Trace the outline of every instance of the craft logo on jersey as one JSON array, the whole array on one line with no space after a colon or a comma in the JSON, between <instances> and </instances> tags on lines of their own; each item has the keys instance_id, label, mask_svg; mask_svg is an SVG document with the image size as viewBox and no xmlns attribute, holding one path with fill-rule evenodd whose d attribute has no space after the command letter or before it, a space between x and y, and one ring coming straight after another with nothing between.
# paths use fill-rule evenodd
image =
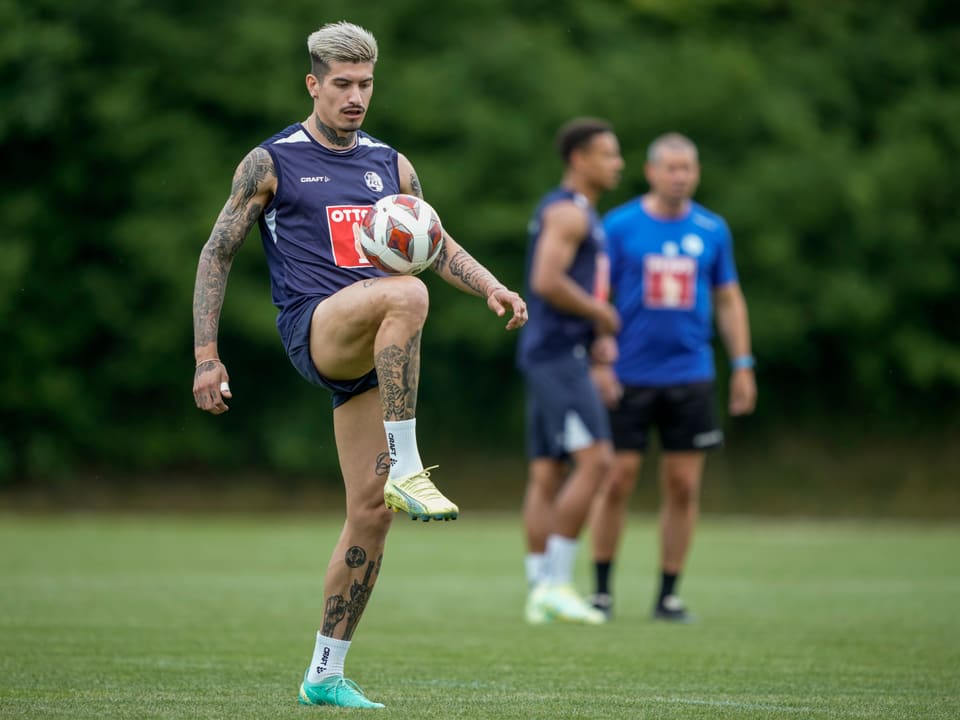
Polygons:
<instances>
[{"instance_id":1,"label":"craft logo on jersey","mask_svg":"<svg viewBox=\"0 0 960 720\"><path fill-rule=\"evenodd\" d=\"M347 268L370 267L370 263L356 246L353 230L354 224L359 224L372 206L339 205L326 207L329 235L331 241L333 258L337 266Z\"/></svg>"},{"instance_id":2,"label":"craft logo on jersey","mask_svg":"<svg viewBox=\"0 0 960 720\"><path fill-rule=\"evenodd\" d=\"M644 307L655 309L675 309L686 310L694 308L696 299L696 276L697 264L695 258L684 256L670 256L652 254L644 256Z\"/></svg>"}]
</instances>

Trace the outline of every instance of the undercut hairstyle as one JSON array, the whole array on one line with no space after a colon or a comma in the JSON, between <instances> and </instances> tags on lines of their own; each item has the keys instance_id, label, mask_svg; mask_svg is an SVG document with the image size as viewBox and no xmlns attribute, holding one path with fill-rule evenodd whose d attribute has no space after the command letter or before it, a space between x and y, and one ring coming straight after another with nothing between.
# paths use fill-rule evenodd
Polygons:
<instances>
[{"instance_id":1,"label":"undercut hairstyle","mask_svg":"<svg viewBox=\"0 0 960 720\"><path fill-rule=\"evenodd\" d=\"M308 37L307 44L311 60L311 74L321 80L330 71L330 62L365 63L376 63L378 56L378 47L376 39L371 32L357 25L344 21L324 25Z\"/></svg>"},{"instance_id":2,"label":"undercut hairstyle","mask_svg":"<svg viewBox=\"0 0 960 720\"><path fill-rule=\"evenodd\" d=\"M555 139L555 147L565 165L569 164L571 155L575 151L586 147L596 135L606 133L613 133L613 126L608 122L599 118L583 117L570 120L558 129Z\"/></svg>"},{"instance_id":3,"label":"undercut hairstyle","mask_svg":"<svg viewBox=\"0 0 960 720\"><path fill-rule=\"evenodd\" d=\"M647 161L652 164L656 164L659 161L661 152L668 149L673 150L682 150L691 152L693 156L694 161L698 163L698 151L694 142L687 137L679 133L671 132L662 135L658 137L649 145L647 153Z\"/></svg>"}]
</instances>

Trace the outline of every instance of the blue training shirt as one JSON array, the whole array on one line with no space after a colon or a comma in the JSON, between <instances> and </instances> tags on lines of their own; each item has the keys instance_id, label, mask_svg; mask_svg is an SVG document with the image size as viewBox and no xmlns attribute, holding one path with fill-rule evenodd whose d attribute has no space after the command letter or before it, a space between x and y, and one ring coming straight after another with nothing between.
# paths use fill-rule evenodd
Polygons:
<instances>
[{"instance_id":1,"label":"blue training shirt","mask_svg":"<svg viewBox=\"0 0 960 720\"><path fill-rule=\"evenodd\" d=\"M297 122L260 144L272 157L277 178L276 194L265 208L258 221L271 279L272 299L279 311L277 325L285 347L301 309L330 295L360 279L385 275L356 250L352 228L382 196L399 193L398 151L362 132L358 132L358 143L347 151L334 151L318 143L301 124Z\"/></svg>"},{"instance_id":2,"label":"blue training shirt","mask_svg":"<svg viewBox=\"0 0 960 720\"><path fill-rule=\"evenodd\" d=\"M594 338L594 320L558 310L530 290L530 275L534 253L542 231L544 210L552 204L562 201L572 201L587 212L589 224L587 232L576 252L568 274L586 292L593 294L597 286L598 255L605 254L605 239L603 227L595 210L585 196L560 186L546 194L540 201L528 226L529 234L526 260L525 295L528 311L528 321L520 332L517 361L520 368L525 370L535 364L549 361L570 353L575 346L581 345L588 349Z\"/></svg>"},{"instance_id":3,"label":"blue training shirt","mask_svg":"<svg viewBox=\"0 0 960 720\"><path fill-rule=\"evenodd\" d=\"M713 312L712 293L715 288L737 281L731 235L724 218L693 202L684 218L662 219L650 215L637 198L606 213L603 222L607 237L611 268L611 289L623 323L619 337L619 359L614 369L623 384L638 386L662 386L712 380L715 376L712 342L713 332Z\"/></svg>"}]
</instances>

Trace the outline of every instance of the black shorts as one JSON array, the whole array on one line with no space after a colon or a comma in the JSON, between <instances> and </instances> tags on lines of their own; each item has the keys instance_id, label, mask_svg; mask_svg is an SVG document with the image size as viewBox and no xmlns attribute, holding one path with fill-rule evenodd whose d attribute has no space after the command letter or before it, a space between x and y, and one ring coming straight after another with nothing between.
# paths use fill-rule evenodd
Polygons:
<instances>
[{"instance_id":1,"label":"black shorts","mask_svg":"<svg viewBox=\"0 0 960 720\"><path fill-rule=\"evenodd\" d=\"M301 376L312 384L332 391L332 402L334 410L351 398L379 385L375 369L356 379L342 380L329 379L319 373L311 358L309 344L312 316L318 303L308 303L297 318L287 349L288 357Z\"/></svg>"},{"instance_id":2,"label":"black shorts","mask_svg":"<svg viewBox=\"0 0 960 720\"><path fill-rule=\"evenodd\" d=\"M527 400L526 425L527 453L528 459L541 458L566 459L572 453L590 446L599 441L609 441L611 437L608 413L590 376L586 350L578 345L569 355L525 369Z\"/></svg>"},{"instance_id":3,"label":"black shorts","mask_svg":"<svg viewBox=\"0 0 960 720\"><path fill-rule=\"evenodd\" d=\"M643 451L647 449L651 428L657 428L661 448L666 451L708 450L723 444L723 434L717 422L713 381L695 383L663 387L647 387L625 386L623 396L617 408L610 413L614 445L617 450L632 450Z\"/></svg>"}]
</instances>

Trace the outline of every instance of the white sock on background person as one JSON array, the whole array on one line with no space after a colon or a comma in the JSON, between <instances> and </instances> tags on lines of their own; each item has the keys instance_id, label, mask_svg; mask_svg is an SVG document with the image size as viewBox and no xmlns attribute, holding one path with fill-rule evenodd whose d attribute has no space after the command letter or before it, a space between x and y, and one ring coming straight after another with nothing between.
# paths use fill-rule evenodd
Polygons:
<instances>
[{"instance_id":1,"label":"white sock on background person","mask_svg":"<svg viewBox=\"0 0 960 720\"><path fill-rule=\"evenodd\" d=\"M546 551L546 568L549 582L556 585L571 584L573 579L574 566L579 544L577 539L569 538L556 534L552 534L547 538Z\"/></svg>"},{"instance_id":2,"label":"white sock on background person","mask_svg":"<svg viewBox=\"0 0 960 720\"><path fill-rule=\"evenodd\" d=\"M547 576L546 553L536 553L530 552L525 557L525 561L526 577L529 587L532 588L539 584L546 582Z\"/></svg>"},{"instance_id":3,"label":"white sock on background person","mask_svg":"<svg viewBox=\"0 0 960 720\"><path fill-rule=\"evenodd\" d=\"M334 676L343 677L344 663L351 641L326 637L318 631L314 653L306 680L309 684L316 684L327 678Z\"/></svg>"},{"instance_id":4,"label":"white sock on background person","mask_svg":"<svg viewBox=\"0 0 960 720\"><path fill-rule=\"evenodd\" d=\"M416 435L416 418L402 421L384 421L384 425L387 439L387 445L391 466L389 472L389 478L397 478L417 472L424 468L418 450Z\"/></svg>"}]
</instances>

